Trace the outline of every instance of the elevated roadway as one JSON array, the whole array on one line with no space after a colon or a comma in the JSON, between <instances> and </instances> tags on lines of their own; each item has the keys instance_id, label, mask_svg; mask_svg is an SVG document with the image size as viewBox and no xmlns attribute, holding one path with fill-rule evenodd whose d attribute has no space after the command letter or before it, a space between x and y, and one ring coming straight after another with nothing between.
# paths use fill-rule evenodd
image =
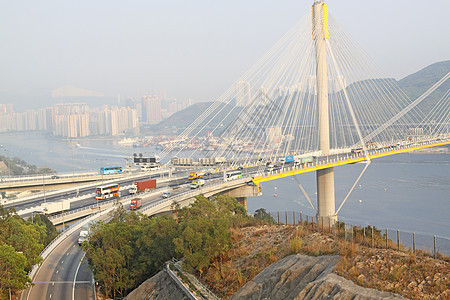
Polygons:
<instances>
[{"instance_id":1,"label":"elevated roadway","mask_svg":"<svg viewBox=\"0 0 450 300\"><path fill-rule=\"evenodd\" d=\"M29 189L33 187L39 188L66 187L71 185L97 181L104 181L120 179L130 177L135 177L142 176L143 173L147 174L151 173L147 171L145 172L126 172L118 174L100 174L97 172L88 172L64 174L50 174L34 175L10 177L6 176L3 177L0 183L0 191L7 191ZM160 170L152 171L151 174L161 174L172 173L171 169Z\"/></svg>"},{"instance_id":2,"label":"elevated roadway","mask_svg":"<svg viewBox=\"0 0 450 300\"><path fill-rule=\"evenodd\" d=\"M369 160L392 155L439 146L445 146L450 144L450 140L448 139L441 140L427 141L404 146L390 147L376 150L374 149L368 149L367 154L362 152L358 153L351 153L343 154L327 157L327 156L318 158L315 162L302 165L282 168L277 172L269 172L265 174L255 176L252 181L256 184L268 181L295 175L315 171L334 167L348 164L352 164L362 162Z\"/></svg>"}]
</instances>

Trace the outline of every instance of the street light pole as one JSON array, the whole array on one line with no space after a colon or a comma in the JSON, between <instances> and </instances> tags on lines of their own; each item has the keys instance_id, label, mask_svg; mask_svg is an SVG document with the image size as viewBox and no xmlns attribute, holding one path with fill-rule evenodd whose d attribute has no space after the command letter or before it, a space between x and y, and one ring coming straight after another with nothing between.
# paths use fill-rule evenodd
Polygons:
<instances>
[{"instance_id":1,"label":"street light pole","mask_svg":"<svg viewBox=\"0 0 450 300\"><path fill-rule=\"evenodd\" d=\"M71 149L72 159L72 182L74 179L74 159L73 150L73 146L71 146L70 149Z\"/></svg>"},{"instance_id":2,"label":"street light pole","mask_svg":"<svg viewBox=\"0 0 450 300\"><path fill-rule=\"evenodd\" d=\"M63 196L65 195L62 195L62 202L61 200L62 210L61 212L62 214L63 230L63 232L65 228L64 215L64 198Z\"/></svg>"},{"instance_id":3,"label":"street light pole","mask_svg":"<svg viewBox=\"0 0 450 300\"><path fill-rule=\"evenodd\" d=\"M95 159L96 161L99 160L101 163L101 169L100 170L102 170L103 166L103 161L108 160L105 158L101 159ZM101 171L101 176L102 174L101 178L102 184L103 186L103 172Z\"/></svg>"},{"instance_id":4,"label":"street light pole","mask_svg":"<svg viewBox=\"0 0 450 300\"><path fill-rule=\"evenodd\" d=\"M99 160L101 163L101 167L100 171L101 173L101 184L103 187L103 178L104 172L102 171L103 165L103 161L107 159L105 158L101 159L96 159L94 160ZM98 199L95 200L97 200L97 208L99 207L98 204ZM97 198L97 194L96 197Z\"/></svg>"},{"instance_id":5,"label":"street light pole","mask_svg":"<svg viewBox=\"0 0 450 300\"><path fill-rule=\"evenodd\" d=\"M9 151L6 149L3 150L7 153L8 170L9 178L8 177L8 182L11 182L11 161L9 157Z\"/></svg>"},{"instance_id":6,"label":"street light pole","mask_svg":"<svg viewBox=\"0 0 450 300\"><path fill-rule=\"evenodd\" d=\"M43 189L44 199L44 203L46 203L46 199L45 188L45 183L44 174L42 174L43 182Z\"/></svg>"}]
</instances>

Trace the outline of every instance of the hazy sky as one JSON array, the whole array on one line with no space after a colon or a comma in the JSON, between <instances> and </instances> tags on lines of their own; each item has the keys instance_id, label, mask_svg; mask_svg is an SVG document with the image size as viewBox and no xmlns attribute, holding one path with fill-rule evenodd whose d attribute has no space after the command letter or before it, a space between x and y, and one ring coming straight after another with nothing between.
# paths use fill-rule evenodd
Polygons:
<instances>
[{"instance_id":1,"label":"hazy sky","mask_svg":"<svg viewBox=\"0 0 450 300\"><path fill-rule=\"evenodd\" d=\"M66 85L95 90L109 95L136 96L152 89L166 89L168 96L184 99L191 98L195 101L214 100L224 91L302 17L310 12L313 1L295 0L278 1L254 0L203 1L173 0L158 1L70 0L39 1L0 0L0 91L14 94L49 95L51 90ZM365 49L387 76L399 79L432 63L450 59L450 0L400 0L396 1L378 0L328 0L327 4L330 12Z\"/></svg>"}]
</instances>

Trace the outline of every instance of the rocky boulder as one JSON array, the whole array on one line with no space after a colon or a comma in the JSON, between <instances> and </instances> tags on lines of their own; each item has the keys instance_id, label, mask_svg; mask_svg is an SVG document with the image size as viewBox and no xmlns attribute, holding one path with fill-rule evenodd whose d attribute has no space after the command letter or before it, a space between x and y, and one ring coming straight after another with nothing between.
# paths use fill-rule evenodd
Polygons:
<instances>
[{"instance_id":1,"label":"rocky boulder","mask_svg":"<svg viewBox=\"0 0 450 300\"><path fill-rule=\"evenodd\" d=\"M174 299L189 299L167 273L167 272L163 270L144 282L137 288L127 295L125 299L128 300L132 300L153 299L157 300Z\"/></svg>"},{"instance_id":2,"label":"rocky boulder","mask_svg":"<svg viewBox=\"0 0 450 300\"><path fill-rule=\"evenodd\" d=\"M337 256L327 256L313 257L301 255L291 255L272 264L246 284L237 292L230 299L341 299L405 299L395 294L361 287L346 279L331 272L341 257Z\"/></svg>"}]
</instances>

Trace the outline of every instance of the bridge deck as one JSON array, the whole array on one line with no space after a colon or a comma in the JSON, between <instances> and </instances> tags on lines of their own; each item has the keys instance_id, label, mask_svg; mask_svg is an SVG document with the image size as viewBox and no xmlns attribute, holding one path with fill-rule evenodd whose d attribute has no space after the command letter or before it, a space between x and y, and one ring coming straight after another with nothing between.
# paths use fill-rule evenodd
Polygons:
<instances>
[{"instance_id":1,"label":"bridge deck","mask_svg":"<svg viewBox=\"0 0 450 300\"><path fill-rule=\"evenodd\" d=\"M284 172L281 169L279 173L270 173L266 176L257 176L252 180L255 184L295 175L310 172L342 165L351 164L366 161L368 157L364 156L359 156L354 158L350 158L347 160L343 160L337 159L336 161L330 162L323 164L307 165L303 168L299 169L292 168L292 171ZM427 144L414 147L410 147L391 151L377 153L368 155L369 159L373 159L387 156L397 154L423 149L440 146L449 145L450 141L444 141L431 144Z\"/></svg>"}]
</instances>

